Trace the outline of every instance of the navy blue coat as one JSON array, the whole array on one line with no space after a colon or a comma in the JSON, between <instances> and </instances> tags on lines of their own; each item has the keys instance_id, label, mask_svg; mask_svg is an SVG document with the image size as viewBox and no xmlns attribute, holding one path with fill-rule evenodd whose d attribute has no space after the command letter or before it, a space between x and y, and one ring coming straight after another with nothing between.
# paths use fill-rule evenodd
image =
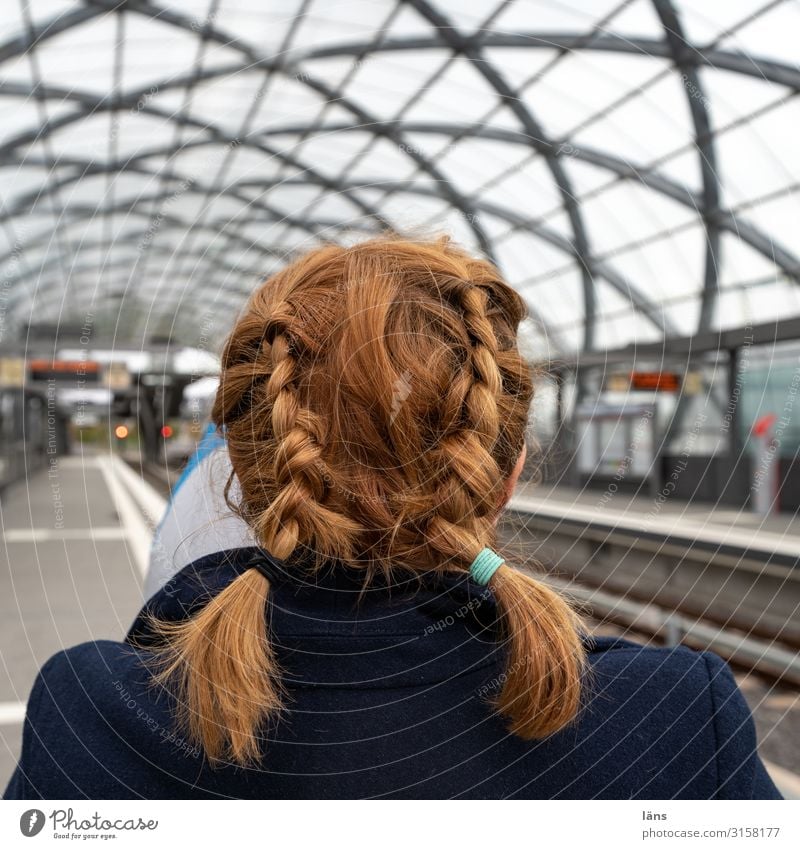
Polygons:
<instances>
[{"instance_id":1,"label":"navy blue coat","mask_svg":"<svg viewBox=\"0 0 800 849\"><path fill-rule=\"evenodd\" d=\"M352 798L373 797L727 799L781 798L757 755L753 719L727 665L713 653L646 648L624 640L599 638L587 642L591 672L584 706L576 724L542 741L526 742L512 736L486 702L502 683L503 655L495 640L495 609L491 594L465 576L454 575L387 588L377 584L356 604L360 585L349 569L330 570L311 585L282 574L273 564L274 578L268 609L269 627L291 700L285 717L267 730L264 759L258 768L210 767L174 725L172 695L152 688L144 662L150 632L143 614L136 620L126 642L96 641L58 653L43 666L30 695L20 763L5 793L5 798ZM257 548L210 555L186 567L144 610L172 620L184 618L231 581L258 553ZM145 647L132 648L133 637Z\"/></svg>"}]
</instances>

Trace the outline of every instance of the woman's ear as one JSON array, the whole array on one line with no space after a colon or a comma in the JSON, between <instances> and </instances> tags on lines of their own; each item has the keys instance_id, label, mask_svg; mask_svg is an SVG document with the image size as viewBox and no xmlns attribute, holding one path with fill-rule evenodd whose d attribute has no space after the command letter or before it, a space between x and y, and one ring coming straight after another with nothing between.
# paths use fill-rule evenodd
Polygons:
<instances>
[{"instance_id":1,"label":"woman's ear","mask_svg":"<svg viewBox=\"0 0 800 849\"><path fill-rule=\"evenodd\" d=\"M523 447L515 466L510 475L507 479L503 491L503 495L499 506L499 510L503 509L511 498L525 463L527 452L527 446L523 443Z\"/></svg>"}]
</instances>

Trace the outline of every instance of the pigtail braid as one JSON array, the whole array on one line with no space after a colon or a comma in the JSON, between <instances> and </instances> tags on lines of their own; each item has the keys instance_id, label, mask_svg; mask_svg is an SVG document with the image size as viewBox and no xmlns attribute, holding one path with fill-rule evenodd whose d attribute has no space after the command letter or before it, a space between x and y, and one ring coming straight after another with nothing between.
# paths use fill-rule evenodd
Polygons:
<instances>
[{"instance_id":1,"label":"pigtail braid","mask_svg":"<svg viewBox=\"0 0 800 849\"><path fill-rule=\"evenodd\" d=\"M300 540L318 540L317 555L323 558L333 552L348 559L352 556L351 539L360 529L357 523L324 505L330 479L322 455L321 441L323 429L319 416L301 405L297 392L298 366L295 349L297 343L286 330L277 330L271 339L272 372L266 383L266 400L271 411L272 439L276 442L272 457L271 477L277 493L256 516L253 525L257 537L265 548L278 558L288 558L296 549ZM275 330L275 322L269 322L268 331Z\"/></svg>"},{"instance_id":2,"label":"pigtail braid","mask_svg":"<svg viewBox=\"0 0 800 849\"><path fill-rule=\"evenodd\" d=\"M492 702L500 714L508 718L510 731L525 739L538 739L560 730L576 718L581 702L581 687L586 665L586 652L582 639L583 625L579 617L561 595L531 575L503 564L493 575L489 584L497 605L506 649L506 667L502 677L502 687Z\"/></svg>"},{"instance_id":3,"label":"pigtail braid","mask_svg":"<svg viewBox=\"0 0 800 849\"><path fill-rule=\"evenodd\" d=\"M499 418L497 412L497 402L502 390L502 379L497 365L498 345L492 325L486 314L488 296L483 288L470 285L462 291L461 304L464 316L464 321L472 343L471 358L474 379L466 400L467 421L485 440L487 450L492 450L500 430Z\"/></svg>"},{"instance_id":4,"label":"pigtail braid","mask_svg":"<svg viewBox=\"0 0 800 849\"><path fill-rule=\"evenodd\" d=\"M262 325L267 327L266 338L255 345L247 333L229 343L225 358L231 361L224 390L218 393L214 414L219 426L227 425L229 452L240 471L239 480L252 494L263 479L271 480L267 506L256 513L252 525L262 545L276 557L287 558L302 539L326 539L346 552L343 542L357 525L322 505L328 481L320 449L321 421L299 402L296 386L298 373L294 342L283 323L290 309L281 304ZM240 764L256 763L263 751L257 732L281 713L284 693L278 664L268 638L265 612L270 584L264 575L250 568L210 601L196 616L178 623L160 621L152 623L163 644L155 659L155 682L172 688L178 699L179 715L190 739L199 743L212 765L227 760ZM243 352L249 361L237 362ZM268 469L258 462L268 458Z\"/></svg>"},{"instance_id":5,"label":"pigtail braid","mask_svg":"<svg viewBox=\"0 0 800 849\"><path fill-rule=\"evenodd\" d=\"M499 694L492 699L495 709L510 720L510 731L526 739L538 739L559 730L575 718L580 706L581 682L586 662L581 620L562 596L531 576L504 564L496 571L489 584L497 603L506 650L506 665ZM503 391L503 377L498 361L500 346L487 312L488 296L484 288L465 284L457 288L465 324L472 342L471 353L472 382L464 397L464 431L442 442L448 457L448 467L462 489L469 490L473 509L472 515L455 499L442 502L437 516L430 525L431 543L442 552L471 552L473 558L485 546L494 547L496 534L490 516L497 508L497 500L490 481L502 479L493 456L500 428L499 401ZM493 506L480 496L488 491L495 499Z\"/></svg>"},{"instance_id":6,"label":"pigtail braid","mask_svg":"<svg viewBox=\"0 0 800 849\"><path fill-rule=\"evenodd\" d=\"M189 739L200 745L209 761L214 764L230 761L241 764L255 762L262 752L257 732L282 711L283 692L277 663L268 638L264 613L270 585L268 580L254 568L243 573L204 606L198 614L181 622L153 621L154 630L162 638L162 649L156 653L154 683L173 692L178 708L178 717Z\"/></svg>"}]
</instances>

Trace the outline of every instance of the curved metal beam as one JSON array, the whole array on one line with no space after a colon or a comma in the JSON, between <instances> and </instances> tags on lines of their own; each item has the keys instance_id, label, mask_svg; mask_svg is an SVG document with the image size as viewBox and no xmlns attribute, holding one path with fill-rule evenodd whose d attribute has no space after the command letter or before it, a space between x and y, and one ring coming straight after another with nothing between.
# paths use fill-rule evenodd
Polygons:
<instances>
[{"instance_id":1,"label":"curved metal beam","mask_svg":"<svg viewBox=\"0 0 800 849\"><path fill-rule=\"evenodd\" d=\"M587 42L585 33L536 31L537 30L513 33L494 32L484 34L480 40L483 48L542 49L574 52L583 50L629 54L633 55L672 59L670 47L662 40L635 36L597 35ZM795 65L720 49L689 45L695 65L729 71L800 90L800 69ZM420 36L384 40L376 52L398 52L442 49L444 45L438 36ZM294 56L295 62L361 54L369 42L355 41L310 49Z\"/></svg>"},{"instance_id":2,"label":"curved metal beam","mask_svg":"<svg viewBox=\"0 0 800 849\"><path fill-rule=\"evenodd\" d=\"M334 102L365 123L374 122L375 116L342 94L306 72L299 73L294 64L285 62L285 57L268 58L256 52L253 47L220 28L215 22L203 27L203 37L242 54L248 62L247 67L273 71L287 77L317 93L327 102ZM493 258L491 243L467 200L429 160L411 146L405 144L401 125L385 131L385 137L397 146L398 150L414 162L441 187L443 198L462 214L486 257ZM135 12L173 26L189 33L196 34L196 22L190 17L149 2L145 3L140 0L127 0L124 10ZM196 82L205 81L208 77L206 71L190 75ZM116 8L117 4L114 0L95 0L107 8ZM174 79L165 83L161 90L169 83L176 84Z\"/></svg>"},{"instance_id":3,"label":"curved metal beam","mask_svg":"<svg viewBox=\"0 0 800 849\"><path fill-rule=\"evenodd\" d=\"M670 59L670 49L662 40L643 37L599 34L587 42L585 32L530 30L522 32L490 32L481 34L481 43L484 48L542 49L572 52L584 50L629 54ZM55 15L34 31L32 38L17 36L0 45L0 63L19 57L37 45L108 11L129 10L166 21L166 15L146 9L148 4L126 2L122 7L118 0L103 3L93 0L91 5L68 13ZM696 65L737 73L800 90L800 69L795 65L720 49L689 45ZM368 51L372 53L418 51L447 48L441 38L435 35L385 39L376 47L372 41L353 41L295 51L291 54L292 66L301 62L335 57L364 55ZM182 21L181 27L198 35L196 21L172 12L168 22ZM234 38L230 42L239 50L252 52L251 48ZM263 67L263 61L250 63L246 67ZM240 72L245 67L237 63Z\"/></svg>"},{"instance_id":4,"label":"curved metal beam","mask_svg":"<svg viewBox=\"0 0 800 849\"><path fill-rule=\"evenodd\" d=\"M637 166L611 154L581 145L569 143L569 157L610 172L623 179L637 182L695 211L702 210L702 199L698 194L686 186L657 171L646 168L640 170ZM731 210L717 209L705 213L720 228L733 234L774 263L788 276L800 284L800 257L774 241L752 224L739 218ZM434 122L408 122L404 125L408 133L467 137L499 141L528 147L532 140L523 132L504 128L479 125L457 125ZM357 131L363 132L365 128L348 122L325 125L325 132L333 135L340 132ZM303 131L301 125L291 125L262 131L263 136L295 135ZM548 144L559 147L552 139Z\"/></svg>"},{"instance_id":5,"label":"curved metal beam","mask_svg":"<svg viewBox=\"0 0 800 849\"><path fill-rule=\"evenodd\" d=\"M569 178L543 128L530 110L526 107L496 68L484 59L481 42L463 36L447 18L425 0L408 0L409 4L434 27L448 45L459 54L465 56L493 88L504 105L511 110L531 140L531 145L541 153L557 187L572 230L574 245L573 254L577 262L582 281L584 301L584 350L590 351L594 348L596 332L596 293L588 262L591 252L588 236Z\"/></svg>"},{"instance_id":6,"label":"curved metal beam","mask_svg":"<svg viewBox=\"0 0 800 849\"><path fill-rule=\"evenodd\" d=\"M237 233L230 233L231 240L241 242L245 250L257 250L266 255L270 255L283 260L287 254L285 246L266 247ZM90 205L80 207L74 204L61 212L68 211L76 214L63 225L69 227L84 220L94 218L98 210ZM128 215L151 219L150 213L143 208L129 207L127 201L122 199L109 212L124 212ZM161 223L183 233L194 225L190 222L176 216L164 215ZM15 277L12 285L15 291L19 284L37 276L39 266L34 263L26 272ZM143 202L157 202L170 195L167 191L162 194L144 197ZM329 228L354 229L355 225L341 222L330 222ZM213 221L205 227L218 236L220 231L213 228ZM0 258L0 263L9 258L16 251L12 251ZM47 234L37 241L43 243L50 238ZM199 256L200 260L210 255L207 251ZM10 295L9 306L15 303L15 299ZM142 231L143 236L147 234L149 227Z\"/></svg>"},{"instance_id":7,"label":"curved metal beam","mask_svg":"<svg viewBox=\"0 0 800 849\"><path fill-rule=\"evenodd\" d=\"M39 130L23 132L0 146L0 160L8 156L21 145L35 141L44 136L92 115L118 108L117 104L108 98L97 98L66 89L47 87L41 95L46 98L72 99L82 104L82 109L77 112L51 121ZM311 167L298 162L290 155L273 149L263 143L229 137L221 130L205 122L189 118L183 118L183 123L192 125L209 133L211 142L224 146L240 145L252 148L266 155L277 159L312 176L319 184L333 191L337 191L337 182L326 177ZM374 218L383 227L386 223L375 209L358 198L353 198L342 192L363 214ZM168 120L174 120L171 113L146 104L138 111ZM25 88L13 83L6 83L3 94L27 98L29 94ZM106 173L109 169L99 165L96 173ZM110 170L122 172L126 170L114 164Z\"/></svg>"},{"instance_id":8,"label":"curved metal beam","mask_svg":"<svg viewBox=\"0 0 800 849\"><path fill-rule=\"evenodd\" d=\"M641 313L664 334L678 332L662 313L658 304L648 299L646 295L629 284L624 277L603 263L589 257L589 272L603 278L627 299L637 311ZM500 219L543 240L552 246L570 256L575 257L575 246L566 238L544 226L539 220L523 216L511 210L486 201L478 200L475 205L477 210ZM406 182L385 180L373 183L374 186L387 186L395 191L435 198L439 196L431 188L417 185L409 186ZM284 180L282 184L303 183L296 180ZM248 186L248 181L242 181L237 185L244 187ZM352 181L351 186L358 186L357 181Z\"/></svg>"},{"instance_id":9,"label":"curved metal beam","mask_svg":"<svg viewBox=\"0 0 800 849\"><path fill-rule=\"evenodd\" d=\"M706 233L704 276L697 332L701 333L708 329L712 322L718 297L720 234L719 226L709 214L718 211L720 200L720 193L715 146L704 90L694 62L693 54L686 40L680 19L670 0L651 0L662 24L676 69L682 73L683 85L694 127L695 143L699 155L702 184L702 204L699 210Z\"/></svg>"},{"instance_id":10,"label":"curved metal beam","mask_svg":"<svg viewBox=\"0 0 800 849\"><path fill-rule=\"evenodd\" d=\"M656 304L648 300L645 295L637 290L620 275L604 264L598 262L589 257L589 271L605 279L627 299L663 333L671 332L671 326L666 323ZM476 204L476 210L484 211L534 235L570 256L574 257L574 247L571 242L550 230L534 219L526 218L510 210L479 200ZM417 185L409 186L404 182L382 181L378 185L391 187L392 191L399 191L436 199L440 196L431 188ZM297 178L278 180L241 181L235 184L238 189L253 187L260 189L268 188L272 185L308 185L308 180ZM351 181L347 188L354 191L361 187L357 181ZM134 209L129 209L129 214L150 215L143 210ZM96 215L96 208L90 208L86 212L87 216ZM116 207L123 210L128 209L124 201ZM80 175L74 175L66 180L80 179ZM203 191L201 186L189 190ZM353 225L343 224L349 228ZM153 200L149 196L146 201Z\"/></svg>"}]
</instances>

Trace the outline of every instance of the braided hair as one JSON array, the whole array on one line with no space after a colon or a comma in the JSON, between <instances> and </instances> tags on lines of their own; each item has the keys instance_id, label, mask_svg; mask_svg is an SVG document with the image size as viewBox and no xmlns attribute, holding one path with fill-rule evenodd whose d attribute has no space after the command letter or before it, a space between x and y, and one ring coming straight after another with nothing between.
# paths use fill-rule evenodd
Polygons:
<instances>
[{"instance_id":1,"label":"braided hair","mask_svg":"<svg viewBox=\"0 0 800 849\"><path fill-rule=\"evenodd\" d=\"M254 293L227 340L212 418L225 435L234 474L242 496L230 506L252 527L260 545L289 564L300 551L317 568L333 560L362 569L366 585L379 570L390 579L395 572L466 571L479 550L496 546L496 522L507 482L522 452L533 389L532 373L517 348L517 330L525 314L524 303L489 261L473 257L445 237L429 241L383 236L349 247L329 245L314 250L283 268ZM258 730L282 709L280 674L263 622L270 581L254 568L246 571L188 621L164 626L159 679L178 683L188 731L213 762L225 758L243 764L259 757ZM525 572L502 565L488 585L496 598L508 660L503 685L492 704L525 740L546 736L573 721L579 707L584 657L580 621L561 596Z\"/></svg>"}]
</instances>

